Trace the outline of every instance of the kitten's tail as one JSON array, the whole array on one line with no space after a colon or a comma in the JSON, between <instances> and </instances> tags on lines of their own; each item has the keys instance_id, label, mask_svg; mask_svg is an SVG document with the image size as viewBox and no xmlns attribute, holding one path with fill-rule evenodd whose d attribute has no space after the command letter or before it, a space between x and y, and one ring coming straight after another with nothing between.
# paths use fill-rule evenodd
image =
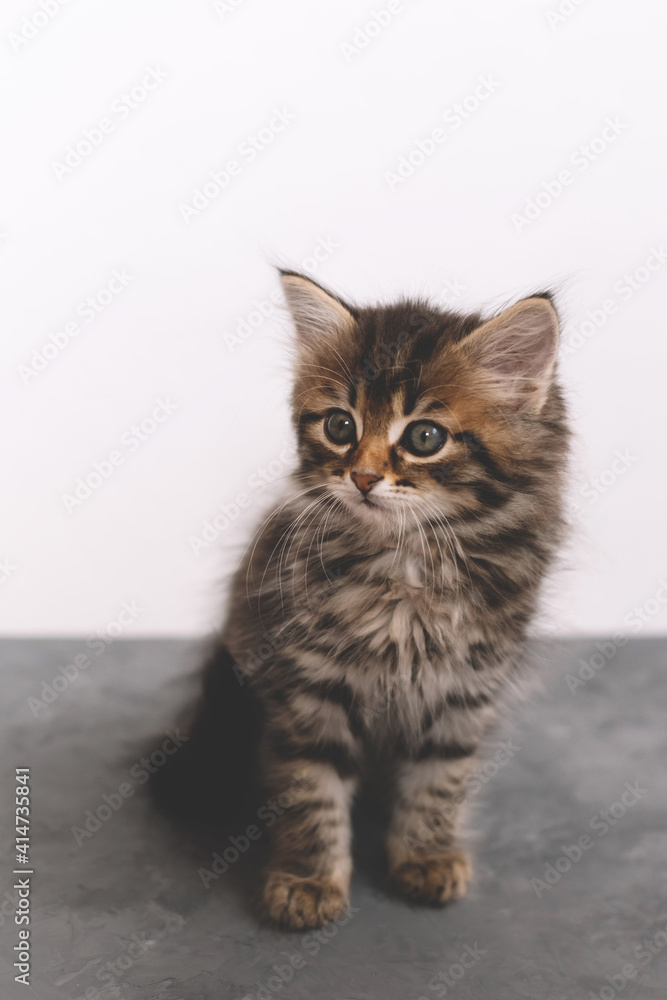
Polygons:
<instances>
[{"instance_id":1,"label":"kitten's tail","mask_svg":"<svg viewBox=\"0 0 667 1000\"><path fill-rule=\"evenodd\" d=\"M225 646L217 645L211 651L205 665L203 677L203 688L190 725L188 741L152 777L152 790L157 804L172 817L187 823L218 823L244 814L254 800L257 748L261 727L259 704L235 667L234 660Z\"/></svg>"}]
</instances>

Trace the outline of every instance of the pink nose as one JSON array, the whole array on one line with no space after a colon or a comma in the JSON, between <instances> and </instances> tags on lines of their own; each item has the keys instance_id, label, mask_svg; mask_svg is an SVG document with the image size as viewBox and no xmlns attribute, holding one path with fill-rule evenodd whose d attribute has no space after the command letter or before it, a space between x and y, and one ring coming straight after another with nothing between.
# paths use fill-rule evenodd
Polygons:
<instances>
[{"instance_id":1,"label":"pink nose","mask_svg":"<svg viewBox=\"0 0 667 1000\"><path fill-rule=\"evenodd\" d=\"M358 489L364 494L369 493L375 483L379 482L383 477L378 476L371 474L365 474L352 471L351 477Z\"/></svg>"}]
</instances>

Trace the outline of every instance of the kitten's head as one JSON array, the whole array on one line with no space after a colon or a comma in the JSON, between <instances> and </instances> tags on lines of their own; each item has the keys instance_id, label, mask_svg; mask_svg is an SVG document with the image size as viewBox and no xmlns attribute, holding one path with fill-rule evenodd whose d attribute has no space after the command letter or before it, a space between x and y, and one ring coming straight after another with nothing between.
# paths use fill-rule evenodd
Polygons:
<instances>
[{"instance_id":1,"label":"kitten's head","mask_svg":"<svg viewBox=\"0 0 667 1000\"><path fill-rule=\"evenodd\" d=\"M292 411L298 436L301 478L308 489L323 487L327 495L340 501L335 507L368 531L386 537L446 518L449 525L467 525L489 517L520 525L528 505L538 503L557 508L566 437L562 401L554 379L559 320L548 293L524 299L491 320L443 312L423 302L403 301L387 307L353 308L305 276L283 270L282 283L296 328L298 353Z\"/></svg>"}]
</instances>

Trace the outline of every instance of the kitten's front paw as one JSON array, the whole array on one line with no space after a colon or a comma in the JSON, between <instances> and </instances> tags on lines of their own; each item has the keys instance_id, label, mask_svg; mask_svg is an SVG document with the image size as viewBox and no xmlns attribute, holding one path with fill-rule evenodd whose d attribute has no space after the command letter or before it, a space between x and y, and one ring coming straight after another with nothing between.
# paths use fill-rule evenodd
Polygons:
<instances>
[{"instance_id":1,"label":"kitten's front paw","mask_svg":"<svg viewBox=\"0 0 667 1000\"><path fill-rule=\"evenodd\" d=\"M341 914L346 908L348 901L347 894L329 878L301 877L282 872L274 872L269 875L264 890L264 903L269 917L286 929L319 928Z\"/></svg>"},{"instance_id":2,"label":"kitten's front paw","mask_svg":"<svg viewBox=\"0 0 667 1000\"><path fill-rule=\"evenodd\" d=\"M441 905L460 898L466 893L468 884L472 876L472 870L469 858L463 851L454 850L446 854L405 861L398 865L391 873L392 882L401 893L419 902Z\"/></svg>"}]
</instances>

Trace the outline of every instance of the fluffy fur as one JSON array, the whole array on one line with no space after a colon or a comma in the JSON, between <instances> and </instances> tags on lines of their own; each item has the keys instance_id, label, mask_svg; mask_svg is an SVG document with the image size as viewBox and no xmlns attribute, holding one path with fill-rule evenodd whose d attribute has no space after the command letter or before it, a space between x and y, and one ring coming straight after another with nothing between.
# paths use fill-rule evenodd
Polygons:
<instances>
[{"instance_id":1,"label":"fluffy fur","mask_svg":"<svg viewBox=\"0 0 667 1000\"><path fill-rule=\"evenodd\" d=\"M423 302L405 301L386 307L354 308L299 273L282 272L283 286L296 328L297 353L292 414L298 441L298 464L284 499L261 525L233 582L228 620L209 663L204 729L220 731L228 725L233 690L242 691L249 714L230 751L255 767L267 798L298 787L298 794L272 831L272 854L263 889L264 912L285 927L320 926L347 906L350 877L351 802L364 782L386 789L391 806L386 841L389 874L396 888L415 900L441 905L464 894L471 872L469 859L457 839L457 819L468 779L500 694L517 677L528 623L535 612L540 584L562 537L561 498L568 442L563 400L554 375L559 321L548 293L525 299L491 320L441 311ZM441 448L433 455L414 455L406 445L406 427L426 420L447 432ZM335 443L326 432L327 419L339 411L352 420L349 443Z\"/></svg>"}]
</instances>

